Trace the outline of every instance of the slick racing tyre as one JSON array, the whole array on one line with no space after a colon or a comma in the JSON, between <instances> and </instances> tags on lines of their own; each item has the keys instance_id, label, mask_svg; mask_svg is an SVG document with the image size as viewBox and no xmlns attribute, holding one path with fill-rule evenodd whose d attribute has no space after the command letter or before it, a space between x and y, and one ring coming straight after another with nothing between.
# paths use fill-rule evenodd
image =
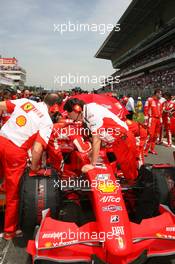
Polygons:
<instances>
[{"instance_id":1,"label":"slick racing tyre","mask_svg":"<svg viewBox=\"0 0 175 264\"><path fill-rule=\"evenodd\" d=\"M51 172L51 176L29 176L28 170L26 170L23 176L21 181L20 192L19 215L19 219L20 227L24 234L25 235L32 238L34 230L36 225L40 224L42 217L42 211L45 209L50 208L51 212L51 218L57 218L59 211L61 200L61 193L60 189L55 187L55 181L59 180L56 173L53 169Z\"/></svg>"},{"instance_id":2,"label":"slick racing tyre","mask_svg":"<svg viewBox=\"0 0 175 264\"><path fill-rule=\"evenodd\" d=\"M136 194L137 199L136 206L136 214L138 222L145 218L153 217L159 214L159 205L162 204L169 206L174 213L175 207L175 202L174 204L175 196L175 169L172 165L162 164L155 165L149 164L144 164L140 169L137 184L138 187L142 187Z\"/></svg>"},{"instance_id":3,"label":"slick racing tyre","mask_svg":"<svg viewBox=\"0 0 175 264\"><path fill-rule=\"evenodd\" d=\"M36 264L54 264L58 263L61 264L65 264L65 262L56 261L42 260L37 260L33 263ZM66 262L66 264L90 264L90 262Z\"/></svg>"},{"instance_id":4,"label":"slick racing tyre","mask_svg":"<svg viewBox=\"0 0 175 264\"><path fill-rule=\"evenodd\" d=\"M67 259L65 260L54 260L56 261L52 260L54 261L48 260L42 260L44 259L40 260L38 259L37 261L37 258L34 262L34 264L55 264L53 263L66 264L64 263L69 264L92 264L90 263L99 264L103 264L107 263L103 261L94 254L92 255L91 256L91 260L86 261L80 260L75 260L73 259L68 261Z\"/></svg>"}]
</instances>

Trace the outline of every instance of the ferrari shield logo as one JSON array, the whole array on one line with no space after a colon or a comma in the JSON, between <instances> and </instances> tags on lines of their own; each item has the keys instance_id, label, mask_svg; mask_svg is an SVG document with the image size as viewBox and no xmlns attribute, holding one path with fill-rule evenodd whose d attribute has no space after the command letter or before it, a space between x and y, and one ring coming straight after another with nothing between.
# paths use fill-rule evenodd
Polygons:
<instances>
[{"instance_id":1,"label":"ferrari shield logo","mask_svg":"<svg viewBox=\"0 0 175 264\"><path fill-rule=\"evenodd\" d=\"M32 103L28 102L21 106L21 107L26 113L30 112L33 108L34 110L34 105Z\"/></svg>"}]
</instances>

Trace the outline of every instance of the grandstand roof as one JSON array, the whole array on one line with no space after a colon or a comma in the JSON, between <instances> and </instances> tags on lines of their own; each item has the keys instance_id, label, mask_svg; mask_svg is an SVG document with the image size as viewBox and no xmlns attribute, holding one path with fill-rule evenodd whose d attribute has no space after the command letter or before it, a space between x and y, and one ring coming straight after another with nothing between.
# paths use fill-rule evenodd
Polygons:
<instances>
[{"instance_id":1,"label":"grandstand roof","mask_svg":"<svg viewBox=\"0 0 175 264\"><path fill-rule=\"evenodd\" d=\"M144 25L144 21L146 21L146 18L154 11L152 10L156 10L162 0L155 0L157 1L149 0L133 0L118 22L120 25L121 30L118 32L113 29L100 48L97 52L95 56L97 58L107 59L110 60L112 56L117 50L121 48L124 42L134 31L140 24Z\"/></svg>"}]
</instances>

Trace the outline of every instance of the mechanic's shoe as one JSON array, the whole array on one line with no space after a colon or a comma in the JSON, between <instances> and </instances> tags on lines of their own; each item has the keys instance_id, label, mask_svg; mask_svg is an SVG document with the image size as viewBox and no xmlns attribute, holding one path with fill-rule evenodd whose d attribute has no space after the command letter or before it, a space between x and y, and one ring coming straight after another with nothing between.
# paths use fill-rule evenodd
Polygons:
<instances>
[{"instance_id":1,"label":"mechanic's shoe","mask_svg":"<svg viewBox=\"0 0 175 264\"><path fill-rule=\"evenodd\" d=\"M16 229L15 236L16 237L22 237L23 235L23 234L22 230L18 229L17 231Z\"/></svg>"},{"instance_id":2,"label":"mechanic's shoe","mask_svg":"<svg viewBox=\"0 0 175 264\"><path fill-rule=\"evenodd\" d=\"M3 234L3 238L8 241L13 239L16 235L16 233L15 232L11 233L4 232L6 233Z\"/></svg>"},{"instance_id":3,"label":"mechanic's shoe","mask_svg":"<svg viewBox=\"0 0 175 264\"><path fill-rule=\"evenodd\" d=\"M11 240L16 237L22 237L23 234L21 230L17 230L16 232L12 232L10 233L4 232L3 237L5 240Z\"/></svg>"},{"instance_id":4,"label":"mechanic's shoe","mask_svg":"<svg viewBox=\"0 0 175 264\"><path fill-rule=\"evenodd\" d=\"M162 145L163 143L163 141L159 141L155 143L157 144L155 145Z\"/></svg>"},{"instance_id":5,"label":"mechanic's shoe","mask_svg":"<svg viewBox=\"0 0 175 264\"><path fill-rule=\"evenodd\" d=\"M166 147L172 147L172 144L169 144L167 143L163 145Z\"/></svg>"},{"instance_id":6,"label":"mechanic's shoe","mask_svg":"<svg viewBox=\"0 0 175 264\"><path fill-rule=\"evenodd\" d=\"M149 152L154 155L158 155L157 151L153 150L150 150Z\"/></svg>"},{"instance_id":7,"label":"mechanic's shoe","mask_svg":"<svg viewBox=\"0 0 175 264\"><path fill-rule=\"evenodd\" d=\"M3 183L1 184L0 185L0 191L1 193L5 193L5 184Z\"/></svg>"},{"instance_id":8,"label":"mechanic's shoe","mask_svg":"<svg viewBox=\"0 0 175 264\"><path fill-rule=\"evenodd\" d=\"M148 155L148 151L147 149L144 153L144 156L147 157Z\"/></svg>"}]
</instances>

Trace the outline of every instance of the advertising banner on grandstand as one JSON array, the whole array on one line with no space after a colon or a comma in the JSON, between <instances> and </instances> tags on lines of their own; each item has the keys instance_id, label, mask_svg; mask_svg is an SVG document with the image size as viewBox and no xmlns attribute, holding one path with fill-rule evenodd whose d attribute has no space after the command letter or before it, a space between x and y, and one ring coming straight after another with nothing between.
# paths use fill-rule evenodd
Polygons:
<instances>
[{"instance_id":1,"label":"advertising banner on grandstand","mask_svg":"<svg viewBox=\"0 0 175 264\"><path fill-rule=\"evenodd\" d=\"M0 65L16 65L17 63L17 59L15 58L0 58Z\"/></svg>"},{"instance_id":2,"label":"advertising banner on grandstand","mask_svg":"<svg viewBox=\"0 0 175 264\"><path fill-rule=\"evenodd\" d=\"M0 76L0 85L5 85L12 86L13 84L13 80L11 80L11 79Z\"/></svg>"}]
</instances>

